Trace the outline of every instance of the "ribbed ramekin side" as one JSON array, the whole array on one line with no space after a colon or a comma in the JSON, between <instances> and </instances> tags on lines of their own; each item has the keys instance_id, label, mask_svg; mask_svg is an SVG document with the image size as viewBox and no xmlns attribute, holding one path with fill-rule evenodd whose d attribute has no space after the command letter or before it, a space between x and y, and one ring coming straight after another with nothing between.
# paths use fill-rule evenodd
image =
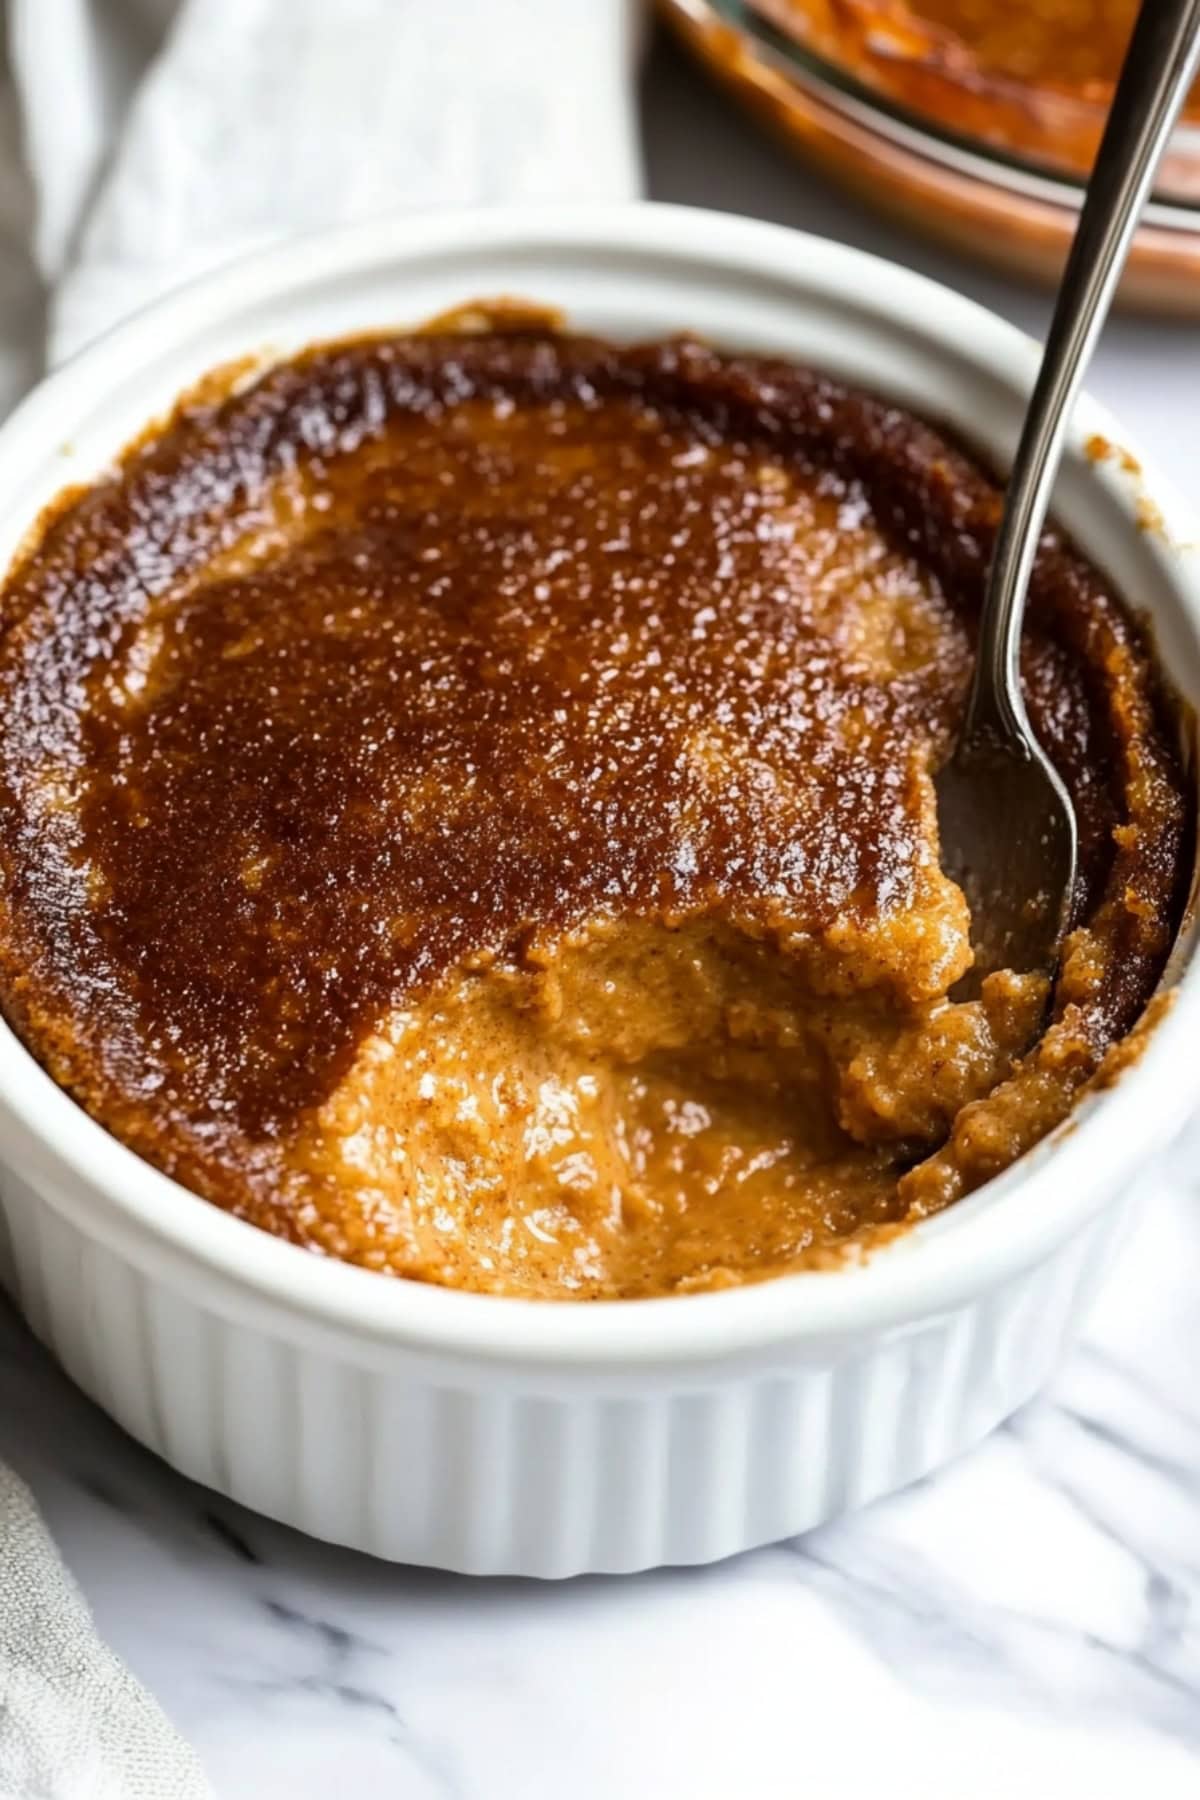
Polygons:
<instances>
[{"instance_id":1,"label":"ribbed ramekin side","mask_svg":"<svg viewBox=\"0 0 1200 1800\"><path fill-rule=\"evenodd\" d=\"M388 1367L335 1359L289 1337L231 1322L86 1236L23 1182L8 1176L0 1189L19 1304L70 1376L135 1436L188 1476L310 1534L392 1559L469 1572L553 1577L707 1561L800 1532L921 1477L980 1439L1043 1384L1068 1343L1120 1231L1121 1208L1100 1213L1042 1264L956 1310L890 1335L798 1344L708 1377L664 1366L544 1371L396 1352Z\"/></svg>"}]
</instances>

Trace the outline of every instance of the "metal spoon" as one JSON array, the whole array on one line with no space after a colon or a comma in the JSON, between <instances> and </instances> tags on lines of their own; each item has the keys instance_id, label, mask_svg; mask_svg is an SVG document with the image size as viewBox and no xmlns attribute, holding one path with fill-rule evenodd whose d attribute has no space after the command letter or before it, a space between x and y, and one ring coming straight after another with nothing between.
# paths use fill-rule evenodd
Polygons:
<instances>
[{"instance_id":1,"label":"metal spoon","mask_svg":"<svg viewBox=\"0 0 1200 1800\"><path fill-rule=\"evenodd\" d=\"M1072 406L1110 305L1144 200L1200 59L1200 0L1142 0L1059 291L1042 361L1013 464L983 604L973 681L958 749L936 778L943 867L963 887L972 910L977 976L992 968L1053 972L1071 916L1077 866L1077 830L1071 799L1030 726L1020 687L1019 653L1024 603Z\"/></svg>"}]
</instances>

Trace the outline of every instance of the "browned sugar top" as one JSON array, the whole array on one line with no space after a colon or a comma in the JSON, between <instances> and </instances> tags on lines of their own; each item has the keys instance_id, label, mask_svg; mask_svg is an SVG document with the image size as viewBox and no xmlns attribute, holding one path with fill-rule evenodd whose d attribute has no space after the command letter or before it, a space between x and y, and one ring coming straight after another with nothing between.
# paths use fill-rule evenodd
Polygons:
<instances>
[{"instance_id":1,"label":"browned sugar top","mask_svg":"<svg viewBox=\"0 0 1200 1800\"><path fill-rule=\"evenodd\" d=\"M597 914L681 917L712 906L750 926L811 932L915 905L928 852L917 774L944 751L963 689L968 629L997 512L995 487L975 466L914 418L805 371L680 343L630 349L532 331L418 335L315 350L224 397L196 399L131 454L114 477L62 508L8 586L1 674L0 839L5 879L7 1006L58 1074L113 1119L123 1106L186 1122L193 1141L272 1137L329 1090L381 1013L465 958ZM1083 562L1051 543L1038 567L1027 673L1034 712L1080 806L1090 891L1105 878L1113 824L1137 804L1168 825L1145 838L1149 888L1172 892L1179 798L1147 696L1149 678L1127 621ZM1112 1018L1125 1021L1151 975L1141 964L1112 971ZM873 637L871 595L887 592L890 636ZM913 606L897 636L895 596L911 589Z\"/></svg>"}]
</instances>

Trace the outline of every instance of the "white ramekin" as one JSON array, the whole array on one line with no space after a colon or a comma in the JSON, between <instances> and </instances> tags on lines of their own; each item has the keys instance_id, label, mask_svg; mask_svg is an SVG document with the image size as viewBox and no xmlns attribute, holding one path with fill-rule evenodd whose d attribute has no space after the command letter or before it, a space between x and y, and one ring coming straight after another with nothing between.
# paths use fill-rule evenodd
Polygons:
<instances>
[{"instance_id":1,"label":"white ramekin","mask_svg":"<svg viewBox=\"0 0 1200 1800\"><path fill-rule=\"evenodd\" d=\"M136 1437L191 1477L308 1532L387 1557L465 1571L553 1576L705 1561L796 1532L919 1477L977 1440L1039 1388L1070 1339L1112 1252L1130 1199L1193 1102L1200 986L1187 943L1175 958L1178 999L1135 1068L1005 1176L860 1267L688 1298L594 1305L508 1301L398 1282L322 1260L237 1222L166 1179L86 1118L0 1025L0 1268L32 1325L74 1379ZM562 306L575 325L624 338L693 329L722 344L780 352L827 367L938 418L1002 462L1010 451L1037 357L1027 339L977 306L904 270L834 244L715 213L648 207L389 220L273 250L173 296L120 327L43 384L0 431L0 561L61 485L90 477L205 368L252 351L289 351L317 337L418 321L464 299L515 294ZM1160 652L1185 700L1200 709L1200 565L1192 521L1117 425L1092 403L1080 406L1056 502L1058 515L1152 625ZM1086 453L1094 434L1135 451L1140 475Z\"/></svg>"}]
</instances>

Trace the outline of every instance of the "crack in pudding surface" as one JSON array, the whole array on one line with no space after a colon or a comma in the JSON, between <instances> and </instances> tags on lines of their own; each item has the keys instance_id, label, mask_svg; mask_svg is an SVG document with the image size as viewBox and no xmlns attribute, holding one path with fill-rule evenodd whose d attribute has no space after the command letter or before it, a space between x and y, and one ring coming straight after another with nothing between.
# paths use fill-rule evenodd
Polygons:
<instances>
[{"instance_id":1,"label":"crack in pudding surface","mask_svg":"<svg viewBox=\"0 0 1200 1800\"><path fill-rule=\"evenodd\" d=\"M284 1235L395 1272L522 1293L645 1293L766 1274L908 1212L904 1170L951 1137L958 1112L1007 1079L1039 996L1011 986L971 1014L944 998L969 958L966 906L938 868L930 772L950 742L967 666L968 621L996 496L979 472L914 420L801 372L679 344L631 351L536 331L384 340L314 351L233 395L187 408L129 458L117 478L64 508L8 586L4 792L8 1011L55 1074L121 1137L205 1194ZM1126 655L1148 795L1135 826L1154 913L1123 975L1106 966L1083 1037L1098 1053L1126 1024L1166 932L1181 808L1131 632L1084 566L1056 550L1028 670L1032 704L1081 808L1091 905L1112 877L1111 831L1130 811L1113 735L1130 706L1106 707L1097 666ZM653 965L693 1024L629 1054L615 1021L645 996ZM592 1034L567 1033L544 999L557 963ZM511 1094L483 1103L507 1068ZM923 1098L900 1075L922 1067Z\"/></svg>"}]
</instances>

